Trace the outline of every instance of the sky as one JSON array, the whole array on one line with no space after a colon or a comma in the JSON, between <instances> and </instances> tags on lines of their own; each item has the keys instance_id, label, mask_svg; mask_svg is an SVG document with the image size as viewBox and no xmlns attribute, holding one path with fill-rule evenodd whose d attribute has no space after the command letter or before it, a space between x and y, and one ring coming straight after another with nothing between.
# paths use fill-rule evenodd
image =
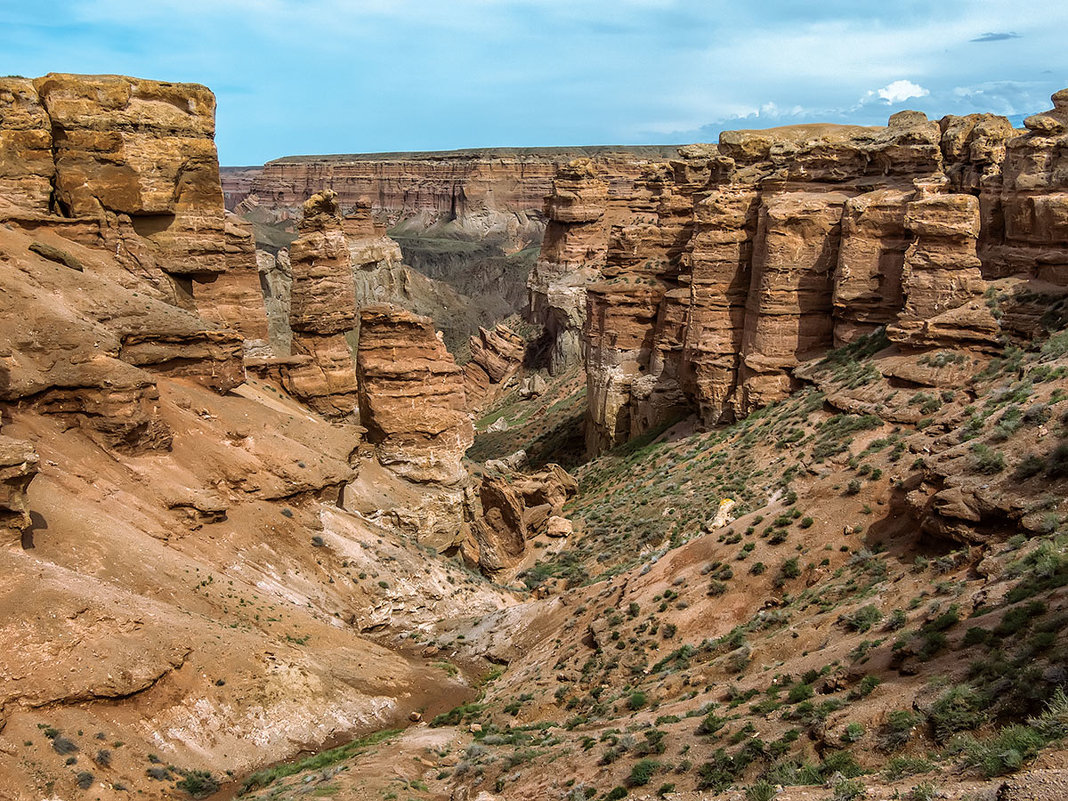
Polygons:
<instances>
[{"instance_id":1,"label":"sky","mask_svg":"<svg viewBox=\"0 0 1068 801\"><path fill-rule=\"evenodd\" d=\"M909 107L935 117L984 111L1005 114L1018 125L1024 116L1050 108L1049 94L1068 85L1068 3L1058 0L1024 2L995 0L730 0L175 0L0 0L0 73L32 77L52 72L113 73L206 84L218 95L216 142L223 165L251 165L284 155L445 149L475 147L714 142L721 130L823 121L883 125L890 114Z\"/></svg>"}]
</instances>

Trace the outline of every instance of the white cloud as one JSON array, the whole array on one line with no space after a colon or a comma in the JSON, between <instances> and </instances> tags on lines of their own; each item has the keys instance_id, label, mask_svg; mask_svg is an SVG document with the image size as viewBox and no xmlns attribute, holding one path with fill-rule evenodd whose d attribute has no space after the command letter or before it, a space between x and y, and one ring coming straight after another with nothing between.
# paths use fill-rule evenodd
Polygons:
<instances>
[{"instance_id":1,"label":"white cloud","mask_svg":"<svg viewBox=\"0 0 1068 801\"><path fill-rule=\"evenodd\" d=\"M889 104L893 104L900 103L908 99L928 96L930 94L929 90L909 80L897 80L880 89L876 90L876 94Z\"/></svg>"}]
</instances>

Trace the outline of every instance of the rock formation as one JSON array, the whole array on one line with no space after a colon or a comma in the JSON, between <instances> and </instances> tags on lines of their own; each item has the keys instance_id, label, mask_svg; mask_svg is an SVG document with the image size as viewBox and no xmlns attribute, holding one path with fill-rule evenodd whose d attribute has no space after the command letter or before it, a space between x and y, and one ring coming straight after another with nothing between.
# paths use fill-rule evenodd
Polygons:
<instances>
[{"instance_id":1,"label":"rock formation","mask_svg":"<svg viewBox=\"0 0 1068 801\"><path fill-rule=\"evenodd\" d=\"M328 191L311 196L304 204L299 238L293 242L289 250L291 281L289 307L289 323L292 334L292 354L306 359L285 368L283 375L286 389L327 417L343 418L353 414L356 407L356 381L351 350L345 336L355 328L356 301L352 277L352 265L335 194Z\"/></svg>"},{"instance_id":2,"label":"rock formation","mask_svg":"<svg viewBox=\"0 0 1068 801\"><path fill-rule=\"evenodd\" d=\"M491 332L481 327L478 335L470 338L470 360L464 367L464 383L468 406L472 411L480 409L492 401L495 393L504 387L517 372L522 363L525 351L525 341L505 324L498 324Z\"/></svg>"},{"instance_id":3,"label":"rock formation","mask_svg":"<svg viewBox=\"0 0 1068 801\"><path fill-rule=\"evenodd\" d=\"M428 319L387 304L362 308L360 315L360 333L357 361L361 422L367 429L367 439L375 445L379 461L398 475L414 482L453 485L463 482L468 475L460 460L473 441L473 426L467 412L463 372L455 363Z\"/></svg>"},{"instance_id":4,"label":"rock formation","mask_svg":"<svg viewBox=\"0 0 1068 801\"><path fill-rule=\"evenodd\" d=\"M12 439L6 436L0 435L0 532L3 536L2 546L17 545L21 543L23 533L30 528L30 518L26 496L27 489L38 470L39 458L31 443Z\"/></svg>"},{"instance_id":5,"label":"rock formation","mask_svg":"<svg viewBox=\"0 0 1068 801\"><path fill-rule=\"evenodd\" d=\"M578 482L559 465L551 464L531 474L508 473L483 479L479 488L479 499L482 511L472 526L474 545L472 557L485 573L499 580L511 579L532 551L526 542L542 535L556 538L569 536L572 524L563 516L564 504L578 492Z\"/></svg>"},{"instance_id":6,"label":"rock formation","mask_svg":"<svg viewBox=\"0 0 1068 801\"><path fill-rule=\"evenodd\" d=\"M121 77L50 74L40 79L0 78L0 215L27 227L48 225L87 245L104 244L159 284L171 301L258 340L265 335L253 253L247 232L226 224L214 138L215 97L206 87Z\"/></svg>"},{"instance_id":7,"label":"rock formation","mask_svg":"<svg viewBox=\"0 0 1068 801\"><path fill-rule=\"evenodd\" d=\"M614 181L594 164L577 162L561 167L545 207L549 223L538 264L530 276L529 316L544 326L553 345L550 362L555 370L579 356L577 333L581 329L588 388L587 444L594 453L695 411L707 424L728 420L785 397L799 384L793 370L806 360L884 325L902 347L934 347L955 343L988 348L999 334L999 324L983 297L990 281L1006 276L1065 284L1064 172L1058 165L1068 119L1068 93L1057 93L1052 111L1029 118L1023 134L996 115L949 116L935 123L916 111L894 114L886 127L807 125L779 129L723 132L717 146L687 146L667 168L651 165L631 183Z\"/></svg>"},{"instance_id":8,"label":"rock formation","mask_svg":"<svg viewBox=\"0 0 1068 801\"><path fill-rule=\"evenodd\" d=\"M250 195L271 209L295 208L306 198L329 187L338 193L341 208L348 209L369 198L375 215L393 224L406 220L425 228L448 222L450 230L480 239L493 238L511 243L511 250L539 241L543 230L542 211L544 197L549 193L556 167L578 157L595 158L622 184L635 174L636 165L647 159L661 159L673 153L673 148L639 147L543 148L508 148L417 153L394 153L290 157L273 160L260 169L232 168L222 171L227 207L233 209Z\"/></svg>"}]
</instances>

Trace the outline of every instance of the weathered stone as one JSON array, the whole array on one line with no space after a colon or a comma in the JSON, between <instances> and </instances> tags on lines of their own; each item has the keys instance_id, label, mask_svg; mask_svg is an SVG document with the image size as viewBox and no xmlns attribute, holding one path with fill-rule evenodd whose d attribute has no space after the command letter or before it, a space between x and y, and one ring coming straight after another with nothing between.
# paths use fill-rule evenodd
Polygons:
<instances>
[{"instance_id":1,"label":"weathered stone","mask_svg":"<svg viewBox=\"0 0 1068 801\"><path fill-rule=\"evenodd\" d=\"M834 278L833 303L835 345L842 345L893 321L902 307L903 299L901 282L905 256L910 237L905 227L905 209L912 192L899 190L880 190L851 198L846 202L842 219L841 243Z\"/></svg>"},{"instance_id":2,"label":"weathered stone","mask_svg":"<svg viewBox=\"0 0 1068 801\"><path fill-rule=\"evenodd\" d=\"M796 387L789 369L833 344L833 323L831 315L834 270L837 263L842 209L846 198L838 193L790 193L765 198L760 214L742 344L741 395L736 401L737 410L743 414L784 397Z\"/></svg>"},{"instance_id":3,"label":"weathered stone","mask_svg":"<svg viewBox=\"0 0 1068 801\"><path fill-rule=\"evenodd\" d=\"M525 344L522 338L505 325L499 323L492 332L480 327L478 336L472 336L470 340L471 359L464 367L464 377L465 391L470 408L474 410L481 408L491 401L496 391L515 375L522 363L525 351Z\"/></svg>"},{"instance_id":4,"label":"weathered stone","mask_svg":"<svg viewBox=\"0 0 1068 801\"><path fill-rule=\"evenodd\" d=\"M292 354L310 357L307 362L286 369L283 375L287 390L323 414L333 418L343 418L352 414L356 409L357 389L352 354L344 335L354 329L356 304L348 243L344 234L336 194L329 190L312 196L304 205L299 238L290 245L289 254L291 276L289 326L292 332Z\"/></svg>"},{"instance_id":5,"label":"weathered stone","mask_svg":"<svg viewBox=\"0 0 1068 801\"><path fill-rule=\"evenodd\" d=\"M462 371L455 363L428 319L395 307L382 305L361 309L357 370L359 378L359 405L362 422L368 430L368 440L375 444L379 461L398 474L412 481L450 484L462 481L467 475L460 461L473 440L473 427L466 408Z\"/></svg>"},{"instance_id":6,"label":"weathered stone","mask_svg":"<svg viewBox=\"0 0 1068 801\"><path fill-rule=\"evenodd\" d=\"M38 471L39 460L35 448L29 443L0 435L0 537L0 546L17 545L21 542L23 533L29 529L31 523L26 496L26 490Z\"/></svg>"},{"instance_id":7,"label":"weathered stone","mask_svg":"<svg viewBox=\"0 0 1068 801\"><path fill-rule=\"evenodd\" d=\"M49 211L55 167L52 152L52 130L50 121L32 81L24 78L0 78L0 196L20 208L45 214Z\"/></svg>"}]
</instances>

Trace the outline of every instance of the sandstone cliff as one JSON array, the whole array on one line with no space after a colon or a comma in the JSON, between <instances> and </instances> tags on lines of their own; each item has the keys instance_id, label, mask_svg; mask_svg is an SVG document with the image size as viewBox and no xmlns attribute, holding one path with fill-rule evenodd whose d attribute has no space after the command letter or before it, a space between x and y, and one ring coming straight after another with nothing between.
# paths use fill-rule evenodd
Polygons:
<instances>
[{"instance_id":1,"label":"sandstone cliff","mask_svg":"<svg viewBox=\"0 0 1068 801\"><path fill-rule=\"evenodd\" d=\"M267 321L255 249L245 224L224 215L213 138L214 97L203 87L108 76L59 76L35 80L0 78L0 570L0 764L0 798L75 796L86 785L105 797L129 791L154 800L172 794L184 776L242 774L292 755L303 743L323 743L446 709L432 695L466 698L466 687L421 660L370 641L365 632L423 625L435 617L498 608L509 597L406 542L387 518L376 522L348 510L363 466L375 475L358 425L331 425L285 392L275 367L295 386L298 367L309 371L307 400L332 415L352 414L356 396L354 364L345 336L356 320L352 244L329 198L320 197L309 207L292 257L262 259L274 337L282 344L290 334L303 359L264 350ZM396 255L396 248L360 229L359 266ZM267 381L245 376L246 360L269 366ZM368 495L360 501L383 509L398 500ZM449 467L457 470L465 441L460 435ZM463 422L461 373L452 367Z\"/></svg>"},{"instance_id":2,"label":"sandstone cliff","mask_svg":"<svg viewBox=\"0 0 1068 801\"><path fill-rule=\"evenodd\" d=\"M895 114L885 128L823 125L722 133L718 146L687 146L668 167L650 167L638 179L620 186L596 163L577 161L560 169L545 206L549 224L538 264L530 277L529 318L544 325L552 341L552 368L583 358L588 380L588 447L594 453L697 410L706 425L731 419L788 396L800 383L793 370L804 361L884 325L900 347L924 348L956 343L989 348L1001 328L983 299L990 282L1009 276L1039 282L1068 283L1063 254L1063 176L1057 165L1065 131L1068 97L1056 94L1052 111L1029 118L1022 133L997 116L946 117L937 123L914 111Z\"/></svg>"},{"instance_id":3,"label":"sandstone cliff","mask_svg":"<svg viewBox=\"0 0 1068 801\"><path fill-rule=\"evenodd\" d=\"M531 233L539 236L543 199L550 191L556 166L579 157L592 157L606 165L606 170L624 183L643 159L662 159L675 153L671 147L618 147L578 148L506 148L451 151L286 157L269 162L262 168L223 168L227 207L232 209L251 194L273 207L298 206L307 197L329 187L338 192L340 205L347 210L363 198L370 198L373 210L391 223L419 217L425 225L437 221L457 221L460 226L483 236L493 231L518 241Z\"/></svg>"},{"instance_id":4,"label":"sandstone cliff","mask_svg":"<svg viewBox=\"0 0 1068 801\"><path fill-rule=\"evenodd\" d=\"M473 441L473 428L467 411L462 370L456 365L432 327L430 320L391 306L371 306L361 310L357 371L359 376L361 421L368 430L368 438L376 447L380 461L399 475L414 481L456 485L467 476L460 459Z\"/></svg>"},{"instance_id":5,"label":"sandstone cliff","mask_svg":"<svg viewBox=\"0 0 1068 801\"><path fill-rule=\"evenodd\" d=\"M54 74L38 79L3 78L0 87L0 215L27 228L43 225L58 227L48 215L63 217L62 231L86 245L106 245L151 281L175 303L259 339L264 335L261 298L249 232L226 224L214 138L215 97L204 86L176 84L113 76L81 76Z\"/></svg>"}]
</instances>

